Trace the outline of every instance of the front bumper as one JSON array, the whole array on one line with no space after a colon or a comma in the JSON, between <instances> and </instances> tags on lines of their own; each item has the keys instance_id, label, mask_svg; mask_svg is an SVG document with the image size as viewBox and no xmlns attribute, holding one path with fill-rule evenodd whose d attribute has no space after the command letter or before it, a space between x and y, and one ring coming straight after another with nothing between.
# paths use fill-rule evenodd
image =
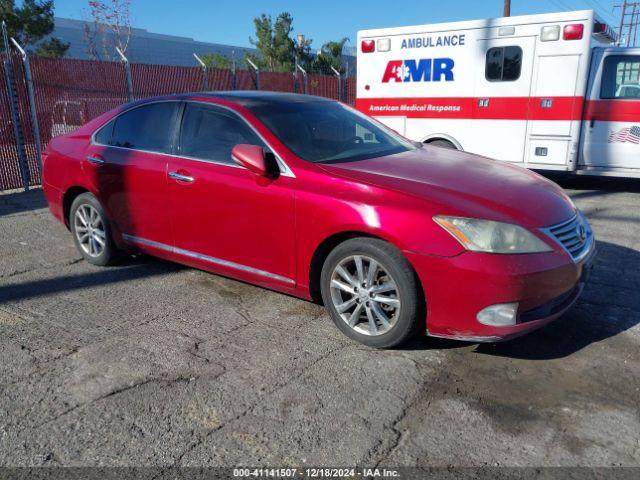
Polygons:
<instances>
[{"instance_id":1,"label":"front bumper","mask_svg":"<svg viewBox=\"0 0 640 480\"><path fill-rule=\"evenodd\" d=\"M405 252L420 278L425 293L427 308L426 327L428 335L460 340L492 342L511 339L541 327L557 318L570 308L580 295L591 270L595 253L595 241L593 241L588 252L580 262L574 263L566 253L558 252L521 255L502 255L466 252L454 257L438 257ZM476 318L479 311L490 305L519 302L516 324L507 326L492 326L479 323Z\"/></svg>"}]
</instances>

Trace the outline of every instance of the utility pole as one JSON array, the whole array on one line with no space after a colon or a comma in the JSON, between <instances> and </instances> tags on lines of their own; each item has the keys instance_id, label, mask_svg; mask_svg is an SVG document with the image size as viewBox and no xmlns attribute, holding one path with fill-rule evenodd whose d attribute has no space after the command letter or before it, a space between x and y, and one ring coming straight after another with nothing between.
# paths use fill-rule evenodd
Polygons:
<instances>
[{"instance_id":1,"label":"utility pole","mask_svg":"<svg viewBox=\"0 0 640 480\"><path fill-rule=\"evenodd\" d=\"M632 47L636 45L638 25L640 24L640 2L631 2L624 0L621 5L615 5L615 8L621 8L621 15L619 27L619 30L620 44L624 35L626 46Z\"/></svg>"},{"instance_id":2,"label":"utility pole","mask_svg":"<svg viewBox=\"0 0 640 480\"><path fill-rule=\"evenodd\" d=\"M509 17L510 15L511 4L511 0L504 0L503 16L505 17Z\"/></svg>"},{"instance_id":3,"label":"utility pole","mask_svg":"<svg viewBox=\"0 0 640 480\"><path fill-rule=\"evenodd\" d=\"M620 23L618 33L620 38L620 42L622 41L623 33L623 29L625 22L626 8L627 10L628 2L624 0L622 5L618 5L613 8L617 8L619 7L622 9Z\"/></svg>"}]
</instances>

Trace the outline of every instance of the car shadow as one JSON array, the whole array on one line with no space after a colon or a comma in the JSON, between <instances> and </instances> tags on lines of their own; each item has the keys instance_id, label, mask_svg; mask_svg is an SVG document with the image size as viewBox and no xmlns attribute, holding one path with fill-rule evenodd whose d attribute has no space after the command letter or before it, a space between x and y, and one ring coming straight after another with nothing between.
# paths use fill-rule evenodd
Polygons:
<instances>
[{"instance_id":1,"label":"car shadow","mask_svg":"<svg viewBox=\"0 0 640 480\"><path fill-rule=\"evenodd\" d=\"M640 321L640 297L637 293L640 287L640 251L607 242L597 242L598 254L592 276L581 296L573 307L560 318L540 329L510 341L495 343L476 343L474 351L479 354L531 360L546 360L563 358L571 355L594 343L616 336L636 326ZM401 349L416 350L448 349L468 347L473 344L457 341L425 337L414 340Z\"/></svg>"},{"instance_id":2,"label":"car shadow","mask_svg":"<svg viewBox=\"0 0 640 480\"><path fill-rule=\"evenodd\" d=\"M570 195L572 199L577 199L601 196L608 193L623 192L640 193L640 178L624 178L597 176L577 175L564 172L537 171L537 172L560 186L566 190L582 190Z\"/></svg>"},{"instance_id":3,"label":"car shadow","mask_svg":"<svg viewBox=\"0 0 640 480\"><path fill-rule=\"evenodd\" d=\"M88 289L99 286L106 286L118 283L138 280L151 277L170 274L187 268L181 265L159 259L155 259L144 255L131 255L119 265L114 267L95 267L95 271L73 275L62 275L44 279L31 280L19 283L13 283L0 286L0 305L6 302L12 302L65 293L78 290Z\"/></svg>"},{"instance_id":4,"label":"car shadow","mask_svg":"<svg viewBox=\"0 0 640 480\"><path fill-rule=\"evenodd\" d=\"M46 208L47 204L42 189L38 188L34 188L26 192L22 191L18 192L4 193L0 194L0 217L8 215Z\"/></svg>"}]
</instances>

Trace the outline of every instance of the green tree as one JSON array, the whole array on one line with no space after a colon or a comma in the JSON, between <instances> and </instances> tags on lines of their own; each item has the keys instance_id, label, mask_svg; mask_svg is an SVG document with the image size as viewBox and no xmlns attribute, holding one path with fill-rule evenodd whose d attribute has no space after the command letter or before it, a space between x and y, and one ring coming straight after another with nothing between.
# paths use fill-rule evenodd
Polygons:
<instances>
[{"instance_id":1,"label":"green tree","mask_svg":"<svg viewBox=\"0 0 640 480\"><path fill-rule=\"evenodd\" d=\"M350 40L345 37L338 41L330 41L323 44L315 59L313 71L325 74L332 74L331 66L334 68L341 73L345 73L345 69L343 65L343 51L345 44Z\"/></svg>"},{"instance_id":2,"label":"green tree","mask_svg":"<svg viewBox=\"0 0 640 480\"><path fill-rule=\"evenodd\" d=\"M55 58L60 58L64 56L69 47L69 43L62 42L57 38L52 38L45 42L39 43L35 51L35 54L42 57Z\"/></svg>"},{"instance_id":3,"label":"green tree","mask_svg":"<svg viewBox=\"0 0 640 480\"><path fill-rule=\"evenodd\" d=\"M47 56L63 57L70 45L55 38L50 38L43 41L43 37L50 35L54 29L53 0L24 0L21 6L17 7L14 0L0 0L0 16L6 23L9 37L13 37L25 48L30 52ZM4 49L4 41L0 36L0 44Z\"/></svg>"},{"instance_id":4,"label":"green tree","mask_svg":"<svg viewBox=\"0 0 640 480\"><path fill-rule=\"evenodd\" d=\"M273 22L272 16L264 14L254 19L255 31L255 39L250 37L250 42L255 45L260 54L259 58L254 55L246 55L256 64L271 71L293 71L296 56L302 65L308 64L312 58L310 51L311 40L305 40L299 46L291 36L293 31L293 17L287 12L281 12Z\"/></svg>"},{"instance_id":5,"label":"green tree","mask_svg":"<svg viewBox=\"0 0 640 480\"><path fill-rule=\"evenodd\" d=\"M218 53L207 53L209 54L202 55L201 59L207 67L212 68L229 69L232 65L232 60L225 56Z\"/></svg>"}]
</instances>

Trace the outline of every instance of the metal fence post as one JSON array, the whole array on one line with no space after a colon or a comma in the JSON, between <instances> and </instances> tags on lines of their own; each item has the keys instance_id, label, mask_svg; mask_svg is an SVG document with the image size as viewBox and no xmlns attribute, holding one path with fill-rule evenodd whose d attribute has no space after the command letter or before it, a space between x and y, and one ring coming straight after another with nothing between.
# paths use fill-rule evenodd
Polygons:
<instances>
[{"instance_id":1,"label":"metal fence post","mask_svg":"<svg viewBox=\"0 0 640 480\"><path fill-rule=\"evenodd\" d=\"M199 56L195 53L193 53L193 55L201 67L203 76L203 90L208 92L209 88L208 73L208 69L206 65Z\"/></svg>"},{"instance_id":2,"label":"metal fence post","mask_svg":"<svg viewBox=\"0 0 640 480\"><path fill-rule=\"evenodd\" d=\"M331 70L333 71L336 76L337 80L337 100L339 101L343 101L342 94L342 78L340 72L337 70L332 66L330 66Z\"/></svg>"},{"instance_id":3,"label":"metal fence post","mask_svg":"<svg viewBox=\"0 0 640 480\"><path fill-rule=\"evenodd\" d=\"M232 86L231 84L232 90L236 90L237 88L237 80L236 67L235 50L232 50L232 71L231 69L232 77Z\"/></svg>"},{"instance_id":4,"label":"metal fence post","mask_svg":"<svg viewBox=\"0 0 640 480\"><path fill-rule=\"evenodd\" d=\"M300 70L302 72L303 76L304 94L308 94L308 78L306 70L300 65L296 63L296 68Z\"/></svg>"},{"instance_id":5,"label":"metal fence post","mask_svg":"<svg viewBox=\"0 0 640 480\"><path fill-rule=\"evenodd\" d=\"M36 152L39 171L42 173L42 146L37 115L35 97L29 59L26 52L13 37L11 41L21 54L23 61L29 105Z\"/></svg>"},{"instance_id":6,"label":"metal fence post","mask_svg":"<svg viewBox=\"0 0 640 480\"><path fill-rule=\"evenodd\" d=\"M128 99L129 101L133 101L133 86L132 79L131 70L129 62L127 58L121 50L117 47L115 47L118 54L119 54L124 65L127 85Z\"/></svg>"},{"instance_id":7,"label":"metal fence post","mask_svg":"<svg viewBox=\"0 0 640 480\"><path fill-rule=\"evenodd\" d=\"M256 89L260 91L260 71L257 65L248 58L246 58L247 63L252 67L254 68L256 75Z\"/></svg>"},{"instance_id":8,"label":"metal fence post","mask_svg":"<svg viewBox=\"0 0 640 480\"><path fill-rule=\"evenodd\" d=\"M18 156L18 160L22 183L25 191L29 190L30 179L25 146L24 133L19 113L19 106L17 92L17 88L11 59L11 55L6 27L6 23L2 21L2 30L6 56L4 62L4 68L6 80L12 121Z\"/></svg>"}]
</instances>

